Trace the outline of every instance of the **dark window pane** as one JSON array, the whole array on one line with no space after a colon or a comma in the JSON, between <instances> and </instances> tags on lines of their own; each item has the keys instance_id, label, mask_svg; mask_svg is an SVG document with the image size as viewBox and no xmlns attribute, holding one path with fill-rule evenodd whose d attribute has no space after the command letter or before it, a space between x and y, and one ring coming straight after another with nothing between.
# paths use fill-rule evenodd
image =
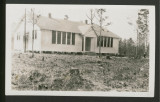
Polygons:
<instances>
[{"instance_id":1,"label":"dark window pane","mask_svg":"<svg viewBox=\"0 0 160 102\"><path fill-rule=\"evenodd\" d=\"M82 37L82 50L83 52L84 44L84 37Z\"/></svg>"},{"instance_id":2,"label":"dark window pane","mask_svg":"<svg viewBox=\"0 0 160 102\"><path fill-rule=\"evenodd\" d=\"M61 33L62 32L58 31L57 40L57 44L61 44Z\"/></svg>"},{"instance_id":3,"label":"dark window pane","mask_svg":"<svg viewBox=\"0 0 160 102\"><path fill-rule=\"evenodd\" d=\"M52 31L52 44L56 44L56 31Z\"/></svg>"},{"instance_id":4,"label":"dark window pane","mask_svg":"<svg viewBox=\"0 0 160 102\"><path fill-rule=\"evenodd\" d=\"M110 36L108 39L108 47L110 47Z\"/></svg>"},{"instance_id":5,"label":"dark window pane","mask_svg":"<svg viewBox=\"0 0 160 102\"><path fill-rule=\"evenodd\" d=\"M72 33L72 45L75 45L75 33Z\"/></svg>"},{"instance_id":6,"label":"dark window pane","mask_svg":"<svg viewBox=\"0 0 160 102\"><path fill-rule=\"evenodd\" d=\"M106 37L104 37L104 47L106 47Z\"/></svg>"},{"instance_id":7,"label":"dark window pane","mask_svg":"<svg viewBox=\"0 0 160 102\"><path fill-rule=\"evenodd\" d=\"M100 37L97 37L97 48L99 45Z\"/></svg>"},{"instance_id":8,"label":"dark window pane","mask_svg":"<svg viewBox=\"0 0 160 102\"><path fill-rule=\"evenodd\" d=\"M71 34L69 31L67 34L67 44L69 45L70 44Z\"/></svg>"},{"instance_id":9,"label":"dark window pane","mask_svg":"<svg viewBox=\"0 0 160 102\"><path fill-rule=\"evenodd\" d=\"M111 38L111 47L113 47L113 38Z\"/></svg>"},{"instance_id":10,"label":"dark window pane","mask_svg":"<svg viewBox=\"0 0 160 102\"><path fill-rule=\"evenodd\" d=\"M108 37L106 37L106 47L108 47Z\"/></svg>"},{"instance_id":11,"label":"dark window pane","mask_svg":"<svg viewBox=\"0 0 160 102\"><path fill-rule=\"evenodd\" d=\"M62 35L62 44L66 44L66 32L63 32Z\"/></svg>"},{"instance_id":12,"label":"dark window pane","mask_svg":"<svg viewBox=\"0 0 160 102\"><path fill-rule=\"evenodd\" d=\"M101 47L103 47L103 36L101 36Z\"/></svg>"}]
</instances>

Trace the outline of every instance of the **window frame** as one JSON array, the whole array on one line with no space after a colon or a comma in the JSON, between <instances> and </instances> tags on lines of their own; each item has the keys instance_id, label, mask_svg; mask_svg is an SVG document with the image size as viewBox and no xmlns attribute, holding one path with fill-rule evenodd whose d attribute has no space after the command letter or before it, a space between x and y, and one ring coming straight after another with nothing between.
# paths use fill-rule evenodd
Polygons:
<instances>
[{"instance_id":1,"label":"window frame","mask_svg":"<svg viewBox=\"0 0 160 102\"><path fill-rule=\"evenodd\" d=\"M72 39L71 39L72 41L72 45L75 45L75 37L76 33L72 33ZM73 36L74 34L74 38Z\"/></svg>"},{"instance_id":2,"label":"window frame","mask_svg":"<svg viewBox=\"0 0 160 102\"><path fill-rule=\"evenodd\" d=\"M70 45L71 43L71 32L67 32L67 45Z\"/></svg>"},{"instance_id":3,"label":"window frame","mask_svg":"<svg viewBox=\"0 0 160 102\"><path fill-rule=\"evenodd\" d=\"M56 42L57 40L56 40L57 34L56 34L57 32L53 30L52 30L52 44L56 44ZM53 34L56 35L53 37ZM53 32L55 32L54 34ZM55 38L53 39L53 38Z\"/></svg>"},{"instance_id":4,"label":"window frame","mask_svg":"<svg viewBox=\"0 0 160 102\"><path fill-rule=\"evenodd\" d=\"M67 33L66 32L62 32L62 44L66 44L66 39L67 41L66 37ZM65 35L65 36L64 37L64 35Z\"/></svg>"},{"instance_id":5,"label":"window frame","mask_svg":"<svg viewBox=\"0 0 160 102\"><path fill-rule=\"evenodd\" d=\"M110 47L110 37L108 37L107 46L108 47Z\"/></svg>"},{"instance_id":6,"label":"window frame","mask_svg":"<svg viewBox=\"0 0 160 102\"><path fill-rule=\"evenodd\" d=\"M113 47L113 37L111 37L111 47Z\"/></svg>"},{"instance_id":7,"label":"window frame","mask_svg":"<svg viewBox=\"0 0 160 102\"><path fill-rule=\"evenodd\" d=\"M61 44L61 39L62 41L61 36L61 31L57 31L57 44Z\"/></svg>"}]
</instances>

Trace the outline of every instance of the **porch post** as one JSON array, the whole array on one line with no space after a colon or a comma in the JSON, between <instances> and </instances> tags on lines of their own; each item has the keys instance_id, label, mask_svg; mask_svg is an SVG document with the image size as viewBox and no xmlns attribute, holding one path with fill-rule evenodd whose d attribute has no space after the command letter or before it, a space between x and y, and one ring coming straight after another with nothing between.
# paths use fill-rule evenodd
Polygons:
<instances>
[{"instance_id":1,"label":"porch post","mask_svg":"<svg viewBox=\"0 0 160 102\"><path fill-rule=\"evenodd\" d=\"M86 43L85 45L86 41L86 37L84 35L83 39L84 37L84 41L83 45L84 43L83 48L84 53L85 51L85 47Z\"/></svg>"}]
</instances>

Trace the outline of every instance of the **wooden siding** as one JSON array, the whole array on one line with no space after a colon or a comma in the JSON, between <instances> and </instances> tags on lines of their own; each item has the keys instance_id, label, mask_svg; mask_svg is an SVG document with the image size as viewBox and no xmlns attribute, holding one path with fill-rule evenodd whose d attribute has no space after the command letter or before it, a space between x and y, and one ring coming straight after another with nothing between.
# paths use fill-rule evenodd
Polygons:
<instances>
[{"instance_id":1,"label":"wooden siding","mask_svg":"<svg viewBox=\"0 0 160 102\"><path fill-rule=\"evenodd\" d=\"M82 39L81 35L77 34L75 34L75 45L69 44L69 46L66 42L66 44L52 44L52 31L50 30L41 30L41 51L52 51L67 52L81 52L82 50Z\"/></svg>"},{"instance_id":2,"label":"wooden siding","mask_svg":"<svg viewBox=\"0 0 160 102\"><path fill-rule=\"evenodd\" d=\"M119 39L113 38L113 47L101 47L101 53L112 53L117 54L119 49ZM99 53L99 47L97 47L97 38L94 38L94 41L92 41L92 48L94 48L94 50L93 51L97 53Z\"/></svg>"}]
</instances>

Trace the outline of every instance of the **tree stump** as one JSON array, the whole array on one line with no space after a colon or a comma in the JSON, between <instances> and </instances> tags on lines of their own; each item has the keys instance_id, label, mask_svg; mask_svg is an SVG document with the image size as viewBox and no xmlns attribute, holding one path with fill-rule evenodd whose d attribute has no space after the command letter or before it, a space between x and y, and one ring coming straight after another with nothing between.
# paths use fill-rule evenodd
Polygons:
<instances>
[{"instance_id":1,"label":"tree stump","mask_svg":"<svg viewBox=\"0 0 160 102\"><path fill-rule=\"evenodd\" d=\"M108 55L107 54L106 59L110 59L112 58Z\"/></svg>"},{"instance_id":2,"label":"tree stump","mask_svg":"<svg viewBox=\"0 0 160 102\"><path fill-rule=\"evenodd\" d=\"M80 74L79 69L72 68L74 69L70 69L70 76L80 76Z\"/></svg>"}]
</instances>

